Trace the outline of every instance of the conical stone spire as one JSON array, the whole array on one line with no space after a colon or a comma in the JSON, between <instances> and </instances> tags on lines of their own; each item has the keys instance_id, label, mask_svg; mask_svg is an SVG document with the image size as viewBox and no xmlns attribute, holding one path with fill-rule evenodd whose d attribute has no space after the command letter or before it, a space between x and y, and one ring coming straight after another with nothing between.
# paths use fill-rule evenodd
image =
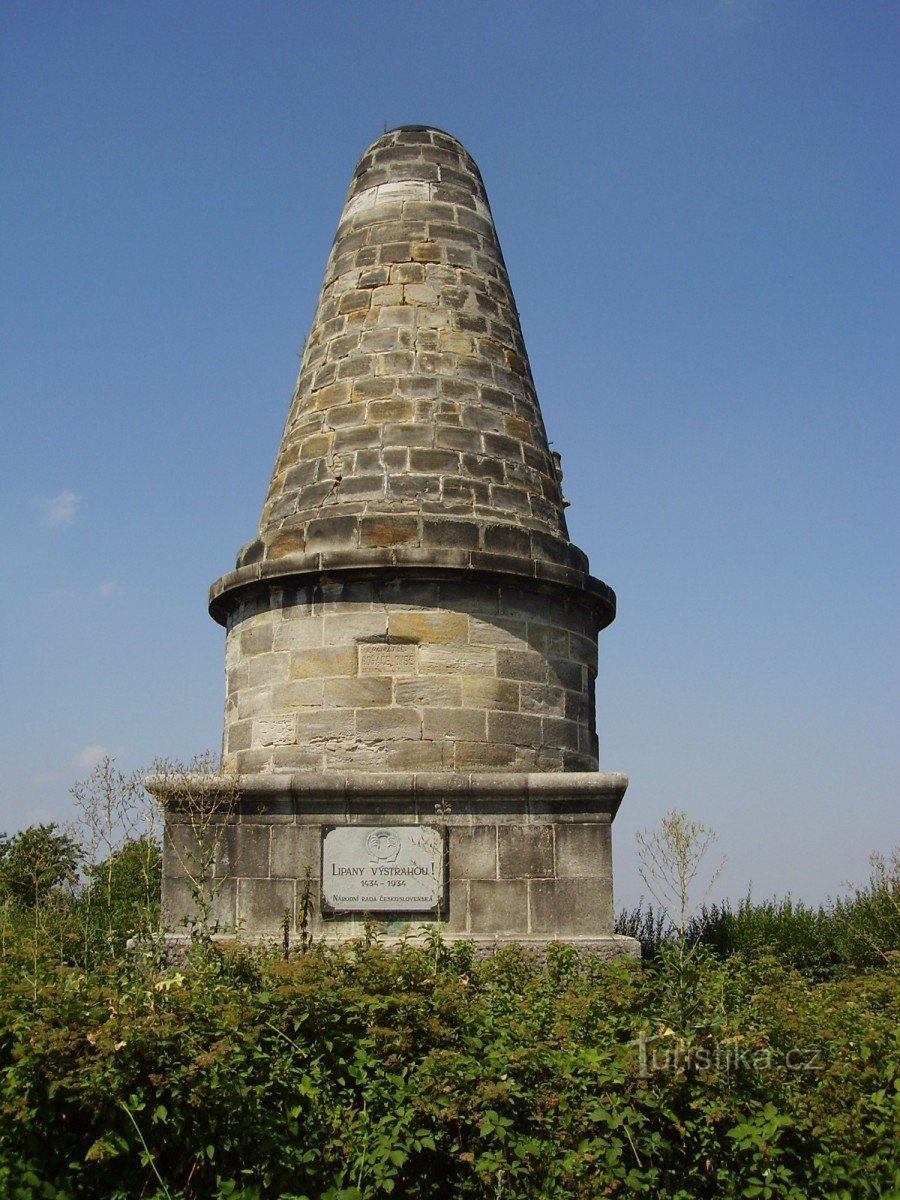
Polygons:
<instances>
[{"instance_id":1,"label":"conical stone spire","mask_svg":"<svg viewBox=\"0 0 900 1200\"><path fill-rule=\"evenodd\" d=\"M382 565L478 569L555 581L590 590L601 628L614 616L613 593L588 575L586 557L568 541L558 459L549 449L515 305L480 172L458 140L436 129L407 125L378 137L359 160L341 216L256 538L240 551L236 570L212 587L211 613L224 623L234 591L261 578Z\"/></svg>"}]
</instances>

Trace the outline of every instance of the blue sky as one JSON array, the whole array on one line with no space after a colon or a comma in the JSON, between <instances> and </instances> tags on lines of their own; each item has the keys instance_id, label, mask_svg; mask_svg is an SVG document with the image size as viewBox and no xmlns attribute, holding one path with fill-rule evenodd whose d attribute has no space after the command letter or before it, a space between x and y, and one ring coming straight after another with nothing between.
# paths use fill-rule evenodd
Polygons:
<instances>
[{"instance_id":1,"label":"blue sky","mask_svg":"<svg viewBox=\"0 0 900 1200\"><path fill-rule=\"evenodd\" d=\"M715 828L728 863L718 893L825 897L866 876L868 853L900 842L898 791L898 62L900 11L895 3L780 0L482 3L6 2L1 42L3 322L0 500L6 633L0 659L0 830L72 815L67 789L105 749L130 768L219 745L223 703L223 631L206 615L206 590L255 529L331 240L356 158L386 124L433 123L462 139L482 169L520 312L546 423L565 470L571 534L619 597L619 619L602 635L598 712L602 768L628 772L632 781L615 828L617 899L639 895L633 836L675 805Z\"/></svg>"}]
</instances>

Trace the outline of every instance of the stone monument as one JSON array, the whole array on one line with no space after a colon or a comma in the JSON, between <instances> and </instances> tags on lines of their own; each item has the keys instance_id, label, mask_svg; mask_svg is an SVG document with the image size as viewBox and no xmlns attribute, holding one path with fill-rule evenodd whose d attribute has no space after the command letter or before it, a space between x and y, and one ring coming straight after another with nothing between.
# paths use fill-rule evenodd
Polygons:
<instances>
[{"instance_id":1,"label":"stone monument","mask_svg":"<svg viewBox=\"0 0 900 1200\"><path fill-rule=\"evenodd\" d=\"M209 612L227 631L223 771L233 773L233 800L201 835L192 827L176 781L153 784L168 806L164 854L163 920L169 929L184 928L195 901L185 865L192 837L212 838L210 902L220 930L276 938L281 929L337 940L360 935L368 918L378 919L388 937L414 933L438 919L446 936L484 943L569 941L606 953L638 953L636 941L613 937L611 824L628 783L625 775L599 772L594 697L598 632L615 618L615 593L589 573L587 558L568 538L559 457L549 449L513 297L479 169L459 141L438 129L407 125L381 135L359 159L339 223L256 537L240 550L235 568L211 586Z\"/></svg>"}]
</instances>

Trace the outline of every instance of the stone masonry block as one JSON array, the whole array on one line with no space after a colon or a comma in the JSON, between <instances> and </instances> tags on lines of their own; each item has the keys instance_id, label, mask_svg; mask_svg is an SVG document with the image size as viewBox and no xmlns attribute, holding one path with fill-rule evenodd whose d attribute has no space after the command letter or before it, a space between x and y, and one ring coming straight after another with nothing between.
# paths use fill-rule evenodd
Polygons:
<instances>
[{"instance_id":1,"label":"stone masonry block","mask_svg":"<svg viewBox=\"0 0 900 1200\"><path fill-rule=\"evenodd\" d=\"M359 676L374 676L393 677L416 674L417 654L417 645L375 643L359 645Z\"/></svg>"},{"instance_id":2,"label":"stone masonry block","mask_svg":"<svg viewBox=\"0 0 900 1200\"><path fill-rule=\"evenodd\" d=\"M223 837L217 847L216 873L219 878L253 877L258 878L265 878L269 876L270 831L267 826L255 825L231 824L227 828Z\"/></svg>"},{"instance_id":3,"label":"stone masonry block","mask_svg":"<svg viewBox=\"0 0 900 1200\"><path fill-rule=\"evenodd\" d=\"M481 645L493 645L507 647L514 649L527 649L527 625L525 621L511 620L498 617L487 621L476 621L473 617L470 641L474 644Z\"/></svg>"},{"instance_id":4,"label":"stone masonry block","mask_svg":"<svg viewBox=\"0 0 900 1200\"><path fill-rule=\"evenodd\" d=\"M384 425L381 436L381 443L386 449L392 447L413 447L430 445L433 437L433 431L423 424L410 424L389 422Z\"/></svg>"},{"instance_id":5,"label":"stone masonry block","mask_svg":"<svg viewBox=\"0 0 900 1200\"><path fill-rule=\"evenodd\" d=\"M297 740L299 744L326 741L338 738L351 738L354 734L355 722L354 715L355 709L304 710L297 715Z\"/></svg>"},{"instance_id":6,"label":"stone masonry block","mask_svg":"<svg viewBox=\"0 0 900 1200\"><path fill-rule=\"evenodd\" d=\"M272 685L286 681L290 676L291 655L285 652L260 655L247 662L247 687L254 687Z\"/></svg>"},{"instance_id":7,"label":"stone masonry block","mask_svg":"<svg viewBox=\"0 0 900 1200\"><path fill-rule=\"evenodd\" d=\"M201 916L196 893L189 880L180 878L164 879L162 897L162 923L164 930L178 932L187 928ZM236 923L236 881L227 880L217 884L212 892L207 894L210 908L209 919L213 924L218 923L220 931L233 930Z\"/></svg>"},{"instance_id":8,"label":"stone masonry block","mask_svg":"<svg viewBox=\"0 0 900 1200\"><path fill-rule=\"evenodd\" d=\"M273 631L273 648L277 651L288 651L321 646L323 636L323 622L321 617L313 616L294 617L286 616L284 620L275 625Z\"/></svg>"},{"instance_id":9,"label":"stone masonry block","mask_svg":"<svg viewBox=\"0 0 900 1200\"><path fill-rule=\"evenodd\" d=\"M574 879L534 880L530 882L530 913L531 933L554 937L605 936L613 933L612 890L608 880L581 878Z\"/></svg>"},{"instance_id":10,"label":"stone masonry block","mask_svg":"<svg viewBox=\"0 0 900 1200\"><path fill-rule=\"evenodd\" d=\"M464 578L457 580L447 580L440 584L440 599L443 607L470 614L477 620L489 621L499 612L499 600L498 589L473 587L472 581Z\"/></svg>"},{"instance_id":11,"label":"stone masonry block","mask_svg":"<svg viewBox=\"0 0 900 1200\"><path fill-rule=\"evenodd\" d=\"M384 399L370 401L367 410L367 419L371 421L404 421L414 419L414 402L410 399L392 397Z\"/></svg>"},{"instance_id":12,"label":"stone masonry block","mask_svg":"<svg viewBox=\"0 0 900 1200\"><path fill-rule=\"evenodd\" d=\"M421 739L422 720L417 710L413 708L390 707L368 711L364 709L356 710L356 734L361 739L389 741L404 740L417 740Z\"/></svg>"},{"instance_id":13,"label":"stone masonry block","mask_svg":"<svg viewBox=\"0 0 900 1200\"><path fill-rule=\"evenodd\" d=\"M554 873L553 826L545 824L511 825L498 826L498 857L500 878L552 878Z\"/></svg>"},{"instance_id":14,"label":"stone masonry block","mask_svg":"<svg viewBox=\"0 0 900 1200\"><path fill-rule=\"evenodd\" d=\"M570 653L572 658L584 664L596 674L598 662L598 650L596 640L573 632L570 636Z\"/></svg>"},{"instance_id":15,"label":"stone masonry block","mask_svg":"<svg viewBox=\"0 0 900 1200\"><path fill-rule=\"evenodd\" d=\"M390 614L389 625L390 637L424 643L466 643L469 631L468 617L463 614L438 610L414 612L394 612Z\"/></svg>"},{"instance_id":16,"label":"stone masonry block","mask_svg":"<svg viewBox=\"0 0 900 1200\"><path fill-rule=\"evenodd\" d=\"M294 920L295 883L291 880L269 879L250 879L240 878L238 882L237 899L237 919L239 926L244 932L277 935L286 911L292 924Z\"/></svg>"},{"instance_id":17,"label":"stone masonry block","mask_svg":"<svg viewBox=\"0 0 900 1200\"><path fill-rule=\"evenodd\" d=\"M394 681L394 700L397 705L423 705L448 707L461 705L461 680L446 675L435 677L423 677L402 681Z\"/></svg>"},{"instance_id":18,"label":"stone masonry block","mask_svg":"<svg viewBox=\"0 0 900 1200\"><path fill-rule=\"evenodd\" d=\"M267 692L267 707L269 712L288 713L307 708L321 708L324 697L324 682L320 679L302 679L279 685Z\"/></svg>"},{"instance_id":19,"label":"stone masonry block","mask_svg":"<svg viewBox=\"0 0 900 1200\"><path fill-rule=\"evenodd\" d=\"M324 770L329 771L340 771L351 770L366 771L385 770L387 763L387 751L385 742L376 740L362 742L354 738L338 739L325 743L324 752Z\"/></svg>"},{"instance_id":20,"label":"stone masonry block","mask_svg":"<svg viewBox=\"0 0 900 1200\"><path fill-rule=\"evenodd\" d=\"M611 879L612 871L611 842L611 829L608 823L570 823L558 824L555 829L556 863L556 873L559 878L577 878L581 877Z\"/></svg>"},{"instance_id":21,"label":"stone masonry block","mask_svg":"<svg viewBox=\"0 0 900 1200\"><path fill-rule=\"evenodd\" d=\"M521 557L530 557L530 538L528 530L508 525L491 525L484 528L484 547L487 551Z\"/></svg>"},{"instance_id":22,"label":"stone masonry block","mask_svg":"<svg viewBox=\"0 0 900 1200\"><path fill-rule=\"evenodd\" d=\"M291 655L290 670L290 679L310 678L324 678L337 676L356 675L358 658L356 646L335 646L318 649L312 648L298 651Z\"/></svg>"},{"instance_id":23,"label":"stone masonry block","mask_svg":"<svg viewBox=\"0 0 900 1200\"><path fill-rule=\"evenodd\" d=\"M478 549L478 531L477 526L468 521L436 520L428 519L423 522L423 533L426 546L448 546L467 549Z\"/></svg>"},{"instance_id":24,"label":"stone masonry block","mask_svg":"<svg viewBox=\"0 0 900 1200\"><path fill-rule=\"evenodd\" d=\"M469 909L471 929L485 935L498 934L523 934L527 933L528 885L525 880L470 880L469 885Z\"/></svg>"},{"instance_id":25,"label":"stone masonry block","mask_svg":"<svg viewBox=\"0 0 900 1200\"><path fill-rule=\"evenodd\" d=\"M390 771L407 771L416 772L440 770L446 769L452 765L452 746L445 751L442 742L410 740L406 741L392 741L386 747L386 768Z\"/></svg>"},{"instance_id":26,"label":"stone masonry block","mask_svg":"<svg viewBox=\"0 0 900 1200\"><path fill-rule=\"evenodd\" d=\"M362 518L360 522L360 545L364 547L389 547L418 544L418 519L414 516L374 516Z\"/></svg>"},{"instance_id":27,"label":"stone masonry block","mask_svg":"<svg viewBox=\"0 0 900 1200\"><path fill-rule=\"evenodd\" d=\"M295 740L296 720L293 715L282 715L257 718L253 720L253 739L252 743L253 747L276 746L290 744Z\"/></svg>"},{"instance_id":28,"label":"stone masonry block","mask_svg":"<svg viewBox=\"0 0 900 1200\"><path fill-rule=\"evenodd\" d=\"M231 754L240 751L250 749L252 745L253 720L240 720L227 727L225 737L227 752Z\"/></svg>"},{"instance_id":29,"label":"stone masonry block","mask_svg":"<svg viewBox=\"0 0 900 1200\"><path fill-rule=\"evenodd\" d=\"M323 641L327 645L348 645L353 642L366 641L386 635L387 619L384 611L377 611L328 615L324 619Z\"/></svg>"},{"instance_id":30,"label":"stone masonry block","mask_svg":"<svg viewBox=\"0 0 900 1200\"><path fill-rule=\"evenodd\" d=\"M271 752L271 763L274 771L319 771L323 769L323 749L321 744L299 746L295 745L277 746ZM261 769L248 764L246 769L251 772Z\"/></svg>"},{"instance_id":31,"label":"stone masonry block","mask_svg":"<svg viewBox=\"0 0 900 1200\"><path fill-rule=\"evenodd\" d=\"M497 651L497 673L498 677L541 683L546 681L548 672L547 663L543 656L530 650L514 649L500 647Z\"/></svg>"},{"instance_id":32,"label":"stone masonry block","mask_svg":"<svg viewBox=\"0 0 900 1200\"><path fill-rule=\"evenodd\" d=\"M309 551L315 552L329 548L344 548L349 544L356 544L357 518L351 515L337 517L331 516L310 521L306 530L306 544Z\"/></svg>"},{"instance_id":33,"label":"stone masonry block","mask_svg":"<svg viewBox=\"0 0 900 1200\"><path fill-rule=\"evenodd\" d=\"M474 647L467 645L437 644L420 645L419 652L419 663L422 674L483 675L494 676L496 661L496 651L491 648Z\"/></svg>"},{"instance_id":34,"label":"stone masonry block","mask_svg":"<svg viewBox=\"0 0 900 1200\"><path fill-rule=\"evenodd\" d=\"M450 829L449 840L450 874L451 879L474 879L493 880L497 879L497 827L493 825L478 825L473 827L457 826Z\"/></svg>"},{"instance_id":35,"label":"stone masonry block","mask_svg":"<svg viewBox=\"0 0 900 1200\"><path fill-rule=\"evenodd\" d=\"M425 267L419 260L407 263L398 263L390 266L390 282L402 284L413 283L422 283L425 279Z\"/></svg>"},{"instance_id":36,"label":"stone masonry block","mask_svg":"<svg viewBox=\"0 0 900 1200\"><path fill-rule=\"evenodd\" d=\"M579 663L564 659L551 656L548 660L548 678L550 683L572 690L584 690L584 680L586 669Z\"/></svg>"},{"instance_id":37,"label":"stone masonry block","mask_svg":"<svg viewBox=\"0 0 900 1200\"><path fill-rule=\"evenodd\" d=\"M457 740L454 746L454 769L461 771L506 770L515 768L517 756L515 746Z\"/></svg>"},{"instance_id":38,"label":"stone masonry block","mask_svg":"<svg viewBox=\"0 0 900 1200\"><path fill-rule=\"evenodd\" d=\"M276 828L272 833L271 856L271 877L302 880L307 866L309 866L311 879L319 879L321 872L321 835L319 826L285 826Z\"/></svg>"},{"instance_id":39,"label":"stone masonry block","mask_svg":"<svg viewBox=\"0 0 900 1200\"><path fill-rule=\"evenodd\" d=\"M460 934L468 932L468 883L461 879L450 879L447 912L445 927L447 932L453 934Z\"/></svg>"},{"instance_id":40,"label":"stone masonry block","mask_svg":"<svg viewBox=\"0 0 900 1200\"><path fill-rule=\"evenodd\" d=\"M567 630L538 622L528 621L528 641L530 648L538 652L564 658L568 656L570 635Z\"/></svg>"},{"instance_id":41,"label":"stone masonry block","mask_svg":"<svg viewBox=\"0 0 900 1200\"><path fill-rule=\"evenodd\" d=\"M263 750L246 750L240 751L235 754L227 753L223 759L223 768L228 771L232 771L238 774L253 774L271 769L273 754L272 748ZM279 748L276 748L275 754Z\"/></svg>"},{"instance_id":42,"label":"stone masonry block","mask_svg":"<svg viewBox=\"0 0 900 1200\"><path fill-rule=\"evenodd\" d=\"M458 474L460 465L458 452L424 448L422 449L412 449L410 453L410 471L429 475Z\"/></svg>"},{"instance_id":43,"label":"stone masonry block","mask_svg":"<svg viewBox=\"0 0 900 1200\"><path fill-rule=\"evenodd\" d=\"M437 708L426 708L423 712L423 737L430 740L440 740L447 738L454 740L479 741L483 742L487 740L487 730L486 715L485 711L474 711L460 707L451 709Z\"/></svg>"},{"instance_id":44,"label":"stone masonry block","mask_svg":"<svg viewBox=\"0 0 900 1200\"><path fill-rule=\"evenodd\" d=\"M571 695L562 689L536 683L521 683L520 688L520 707L523 712L544 716L555 716L562 717L565 713L567 695Z\"/></svg>"},{"instance_id":45,"label":"stone masonry block","mask_svg":"<svg viewBox=\"0 0 900 1200\"><path fill-rule=\"evenodd\" d=\"M258 623L242 630L240 637L240 651L243 656L248 657L271 651L273 644L273 625L270 621L264 624Z\"/></svg>"},{"instance_id":46,"label":"stone masonry block","mask_svg":"<svg viewBox=\"0 0 900 1200\"><path fill-rule=\"evenodd\" d=\"M404 295L404 288L399 284L391 284L377 287L373 290L371 302L373 306L392 305L398 305L403 303Z\"/></svg>"},{"instance_id":47,"label":"stone masonry block","mask_svg":"<svg viewBox=\"0 0 900 1200\"><path fill-rule=\"evenodd\" d=\"M541 744L542 738L541 718L517 713L492 711L488 713L488 736L490 741L495 743L537 747Z\"/></svg>"},{"instance_id":48,"label":"stone masonry block","mask_svg":"<svg viewBox=\"0 0 900 1200\"><path fill-rule=\"evenodd\" d=\"M487 676L464 676L462 680L462 689L463 705L470 708L517 712L519 705L519 686L516 682L497 679Z\"/></svg>"},{"instance_id":49,"label":"stone masonry block","mask_svg":"<svg viewBox=\"0 0 900 1200\"><path fill-rule=\"evenodd\" d=\"M163 875L172 879L182 877L187 873L197 877L206 862L210 862L215 856L216 841L220 838L222 832L214 827L200 828L188 821L179 822L168 818L166 822L166 833L163 846Z\"/></svg>"},{"instance_id":50,"label":"stone masonry block","mask_svg":"<svg viewBox=\"0 0 900 1200\"><path fill-rule=\"evenodd\" d=\"M324 684L324 706L334 708L352 708L379 707L392 704L392 679L382 677L372 676L361 678L342 678L326 680Z\"/></svg>"},{"instance_id":51,"label":"stone masonry block","mask_svg":"<svg viewBox=\"0 0 900 1200\"><path fill-rule=\"evenodd\" d=\"M543 721L543 738L546 743L569 750L575 751L579 750L580 734L580 727L577 723L559 718L545 717Z\"/></svg>"}]
</instances>

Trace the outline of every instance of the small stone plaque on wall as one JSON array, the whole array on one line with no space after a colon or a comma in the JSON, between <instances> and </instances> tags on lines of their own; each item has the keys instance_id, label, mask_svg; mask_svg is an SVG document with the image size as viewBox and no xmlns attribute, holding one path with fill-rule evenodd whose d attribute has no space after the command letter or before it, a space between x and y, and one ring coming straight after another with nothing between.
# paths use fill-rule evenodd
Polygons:
<instances>
[{"instance_id":1,"label":"small stone plaque on wall","mask_svg":"<svg viewBox=\"0 0 900 1200\"><path fill-rule=\"evenodd\" d=\"M416 670L416 646L407 644L389 644L377 643L361 645L359 649L359 674L365 675L389 676L399 674L414 674Z\"/></svg>"},{"instance_id":2,"label":"small stone plaque on wall","mask_svg":"<svg viewBox=\"0 0 900 1200\"><path fill-rule=\"evenodd\" d=\"M435 915L443 910L445 899L445 836L440 828L416 825L374 825L370 826L344 826L323 830L322 847L322 908L325 913L350 912L418 912Z\"/></svg>"}]
</instances>

